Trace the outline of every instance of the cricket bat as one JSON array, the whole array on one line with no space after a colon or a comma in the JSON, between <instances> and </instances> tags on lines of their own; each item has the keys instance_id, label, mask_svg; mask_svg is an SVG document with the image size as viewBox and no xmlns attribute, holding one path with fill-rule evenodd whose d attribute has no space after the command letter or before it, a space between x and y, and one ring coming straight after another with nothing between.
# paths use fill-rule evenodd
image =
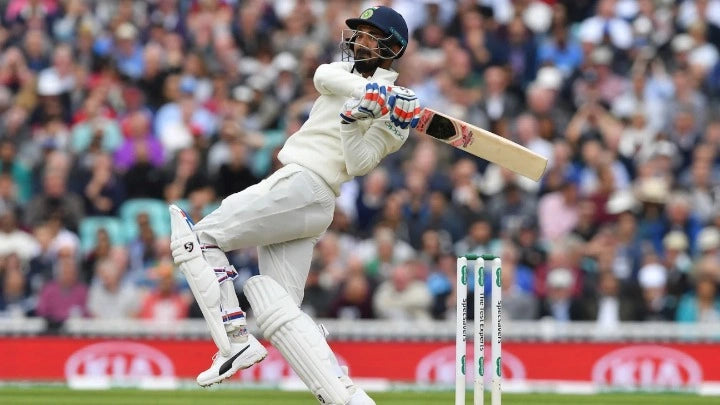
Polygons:
<instances>
[{"instance_id":1,"label":"cricket bat","mask_svg":"<svg viewBox=\"0 0 720 405\"><path fill-rule=\"evenodd\" d=\"M484 129L477 127L455 118L450 117L429 108L424 108L415 130L474 155L501 166L530 179L537 181L542 177L547 165L547 159L523 146L509 140Z\"/></svg>"}]
</instances>

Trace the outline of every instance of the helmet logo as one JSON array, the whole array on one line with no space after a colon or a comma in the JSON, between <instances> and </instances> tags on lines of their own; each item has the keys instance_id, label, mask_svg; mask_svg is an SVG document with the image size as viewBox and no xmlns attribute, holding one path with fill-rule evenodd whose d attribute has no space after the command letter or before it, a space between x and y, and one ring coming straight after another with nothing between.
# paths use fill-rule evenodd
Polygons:
<instances>
[{"instance_id":1,"label":"helmet logo","mask_svg":"<svg viewBox=\"0 0 720 405\"><path fill-rule=\"evenodd\" d=\"M368 19L373 15L375 7L371 7L373 8L369 8L363 11L359 18L362 19Z\"/></svg>"},{"instance_id":2,"label":"helmet logo","mask_svg":"<svg viewBox=\"0 0 720 405\"><path fill-rule=\"evenodd\" d=\"M390 31L395 38L402 46L406 46L407 45L407 41L403 37L394 27L390 27Z\"/></svg>"}]
</instances>

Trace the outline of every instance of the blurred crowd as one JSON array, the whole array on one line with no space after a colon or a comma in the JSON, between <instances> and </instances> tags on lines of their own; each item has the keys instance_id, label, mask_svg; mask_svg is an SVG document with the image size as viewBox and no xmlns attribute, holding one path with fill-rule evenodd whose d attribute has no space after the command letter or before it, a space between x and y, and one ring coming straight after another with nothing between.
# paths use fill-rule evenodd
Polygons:
<instances>
[{"instance_id":1,"label":"blurred crowd","mask_svg":"<svg viewBox=\"0 0 720 405\"><path fill-rule=\"evenodd\" d=\"M550 158L548 172L538 184L431 139L414 135L376 170L343 186L331 227L318 241L307 284L303 308L315 317L439 320L454 317L456 254L493 254L502 257L504 315L511 319L595 320L610 328L619 321L666 320L688 322L720 322L720 68L720 0L402 0L352 1L330 0L4 0L0 30L0 317L41 316L55 328L71 317L155 319L159 322L201 316L182 277L174 268L169 251L167 203L179 203L197 221L226 197L258 182L278 167L277 150L306 119L317 95L312 79L316 66L339 59L339 42L345 19L376 3L392 6L406 17L413 40L397 65L399 84L414 89L424 105L487 128ZM241 275L235 282L239 293L244 280L259 272L255 249L228 254Z\"/></svg>"}]
</instances>

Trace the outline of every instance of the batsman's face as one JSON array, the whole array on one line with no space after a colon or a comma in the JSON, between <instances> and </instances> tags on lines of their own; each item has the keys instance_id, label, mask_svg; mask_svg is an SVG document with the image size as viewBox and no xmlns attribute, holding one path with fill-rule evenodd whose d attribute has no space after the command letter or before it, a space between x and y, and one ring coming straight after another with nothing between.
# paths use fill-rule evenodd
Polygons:
<instances>
[{"instance_id":1,"label":"batsman's face","mask_svg":"<svg viewBox=\"0 0 720 405\"><path fill-rule=\"evenodd\" d=\"M377 52L379 45L378 38L382 38L384 35L380 30L374 27L366 25L359 25L355 34L354 49L355 59L371 59L379 56Z\"/></svg>"}]
</instances>

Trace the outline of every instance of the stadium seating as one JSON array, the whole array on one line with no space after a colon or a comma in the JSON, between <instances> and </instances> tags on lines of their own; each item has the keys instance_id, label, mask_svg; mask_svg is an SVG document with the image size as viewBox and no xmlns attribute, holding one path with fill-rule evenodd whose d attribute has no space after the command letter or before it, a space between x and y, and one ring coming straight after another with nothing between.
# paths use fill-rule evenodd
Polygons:
<instances>
[{"instance_id":1,"label":"stadium seating","mask_svg":"<svg viewBox=\"0 0 720 405\"><path fill-rule=\"evenodd\" d=\"M95 247L97 240L97 233L99 229L105 229L109 236L112 245L120 245L125 243L126 239L126 235L123 226L123 222L116 217L104 216L96 216L92 217L87 217L82 219L79 225L79 234L81 242L81 249L83 253L87 253Z\"/></svg>"},{"instance_id":2,"label":"stadium seating","mask_svg":"<svg viewBox=\"0 0 720 405\"><path fill-rule=\"evenodd\" d=\"M169 216L166 203L156 199L139 198L125 201L120 208L120 215L123 225L125 236L127 241L131 241L138 237L139 229L138 231L137 216L141 213L147 213L150 219L150 224L157 237L158 236L164 237L170 235Z\"/></svg>"}]
</instances>

